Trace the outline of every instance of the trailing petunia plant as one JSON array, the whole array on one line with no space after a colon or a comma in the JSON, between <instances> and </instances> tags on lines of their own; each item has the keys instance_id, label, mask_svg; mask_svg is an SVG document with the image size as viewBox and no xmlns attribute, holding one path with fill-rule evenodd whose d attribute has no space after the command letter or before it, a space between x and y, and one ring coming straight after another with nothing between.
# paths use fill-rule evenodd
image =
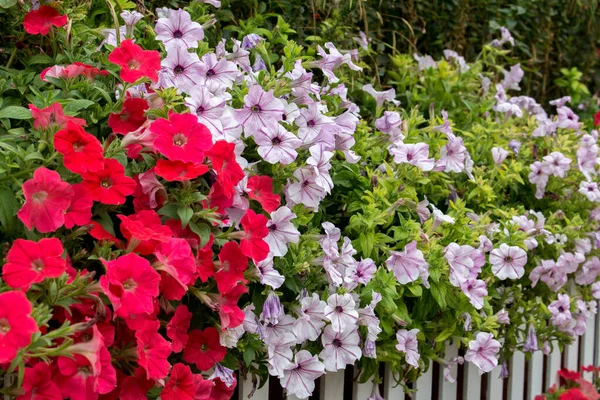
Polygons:
<instances>
[{"instance_id":1,"label":"trailing petunia plant","mask_svg":"<svg viewBox=\"0 0 600 400\"><path fill-rule=\"evenodd\" d=\"M397 55L392 60L388 87L379 88L360 58L374 54L366 38L357 38L360 49L339 49L331 42L306 49L288 38L294 33L283 20L272 30L222 32L212 13L219 2L195 3L186 8L132 11L132 3L18 4L8 11L18 16L24 49L1 70L0 139L0 220L4 245L0 292L0 376L5 377L1 393L21 400L42 394L51 399L159 398L230 399L240 377L262 386L270 374L292 395L310 397L318 378L356 364L362 382L379 380L379 362L388 363L400 385L411 383L435 361L446 365L446 379L456 363L472 362L483 374L498 368L506 375L506 361L515 351L548 353L585 332L587 319L595 313L600 290L599 230L598 133L580 121L566 96L545 107L528 97L516 95L524 73L518 64L509 66L510 32L486 46L473 65L449 49L439 61L425 55ZM461 347L460 357L444 359L448 342Z\"/></svg>"}]
</instances>

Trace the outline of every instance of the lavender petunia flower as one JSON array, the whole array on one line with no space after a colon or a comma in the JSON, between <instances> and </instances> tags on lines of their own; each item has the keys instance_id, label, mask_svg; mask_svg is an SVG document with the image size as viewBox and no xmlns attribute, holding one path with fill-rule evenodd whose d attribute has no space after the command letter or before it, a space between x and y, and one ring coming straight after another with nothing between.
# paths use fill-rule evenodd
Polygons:
<instances>
[{"instance_id":1,"label":"lavender petunia flower","mask_svg":"<svg viewBox=\"0 0 600 400\"><path fill-rule=\"evenodd\" d=\"M394 155L394 162L399 163L406 163L414 165L421 169L423 171L429 171L433 169L435 162L433 158L428 158L429 154L429 145L425 143L418 143L416 144L399 144L390 148L390 154Z\"/></svg>"},{"instance_id":2,"label":"lavender petunia flower","mask_svg":"<svg viewBox=\"0 0 600 400\"><path fill-rule=\"evenodd\" d=\"M464 357L467 362L471 362L479 368L480 374L490 372L498 365L498 361L497 357L501 344L489 333L481 332L477 334L476 339L469 342L469 348Z\"/></svg>"},{"instance_id":3,"label":"lavender petunia flower","mask_svg":"<svg viewBox=\"0 0 600 400\"><path fill-rule=\"evenodd\" d=\"M452 50L447 49L443 51L444 57L445 57L447 61L455 61L456 65L458 65L460 72L464 73L470 69L470 67L462 56L459 56L457 52Z\"/></svg>"},{"instance_id":4,"label":"lavender petunia flower","mask_svg":"<svg viewBox=\"0 0 600 400\"><path fill-rule=\"evenodd\" d=\"M272 164L278 163L285 165L292 163L298 155L297 150L303 142L294 135L294 134L288 131L281 125L278 124L275 129L262 127L258 132L254 134L254 139L258 147L257 151L264 160Z\"/></svg>"},{"instance_id":5,"label":"lavender petunia flower","mask_svg":"<svg viewBox=\"0 0 600 400\"><path fill-rule=\"evenodd\" d=\"M133 30L136 24L143 18L143 14L142 14L137 11L131 11L125 10L120 13L121 18L124 20L126 26L127 36L132 36L133 34Z\"/></svg>"},{"instance_id":6,"label":"lavender petunia flower","mask_svg":"<svg viewBox=\"0 0 600 400\"><path fill-rule=\"evenodd\" d=\"M504 79L502 85L505 90L520 90L519 84L524 76L524 72L521 67L520 63L510 67L510 71L503 71L504 75Z\"/></svg>"},{"instance_id":7,"label":"lavender petunia flower","mask_svg":"<svg viewBox=\"0 0 600 400\"><path fill-rule=\"evenodd\" d=\"M198 84L201 80L200 62L197 55L189 52L185 47L172 47L168 52L166 57L161 64L162 68L159 75L159 84L164 88L174 87L181 91L187 92Z\"/></svg>"},{"instance_id":8,"label":"lavender petunia flower","mask_svg":"<svg viewBox=\"0 0 600 400\"><path fill-rule=\"evenodd\" d=\"M587 197L588 200L594 202L600 202L600 190L596 182L591 182L583 181L580 183L580 187L578 191L580 193Z\"/></svg>"},{"instance_id":9,"label":"lavender petunia flower","mask_svg":"<svg viewBox=\"0 0 600 400\"><path fill-rule=\"evenodd\" d=\"M377 108L381 108L386 101L390 101L396 106L400 105L400 101L396 100L396 93L394 88L384 91L376 91L371 84L367 84L362 87L363 91L369 94L375 99Z\"/></svg>"},{"instance_id":10,"label":"lavender petunia flower","mask_svg":"<svg viewBox=\"0 0 600 400\"><path fill-rule=\"evenodd\" d=\"M216 55L212 53L206 53L201 59L201 74L204 80L204 84L211 88L231 88L236 79L240 73L235 63L226 60L225 58L217 59Z\"/></svg>"},{"instance_id":11,"label":"lavender petunia flower","mask_svg":"<svg viewBox=\"0 0 600 400\"><path fill-rule=\"evenodd\" d=\"M326 194L322 187L316 183L317 177L312 169L301 168L295 171L293 175L296 180L294 183L288 183L288 186L284 190L289 207L298 204L302 204L309 208L316 209Z\"/></svg>"},{"instance_id":12,"label":"lavender petunia flower","mask_svg":"<svg viewBox=\"0 0 600 400\"><path fill-rule=\"evenodd\" d=\"M311 143L320 135L323 129L330 129L335 126L333 120L329 117L321 114L316 103L308 104L308 108L304 108L300 110L300 114L295 121L297 126L299 127L298 132L298 137L306 144Z\"/></svg>"},{"instance_id":13,"label":"lavender petunia flower","mask_svg":"<svg viewBox=\"0 0 600 400\"><path fill-rule=\"evenodd\" d=\"M364 357L376 359L374 358L377 358L376 346L376 342L375 341L371 341L367 338L364 343L363 349L363 353Z\"/></svg>"},{"instance_id":14,"label":"lavender petunia flower","mask_svg":"<svg viewBox=\"0 0 600 400\"><path fill-rule=\"evenodd\" d=\"M402 123L402 120L398 112L392 111L384 111L383 116L379 118L375 121L375 125L378 130L390 136L389 140L393 143L401 142L405 138L400 127Z\"/></svg>"},{"instance_id":15,"label":"lavender petunia flower","mask_svg":"<svg viewBox=\"0 0 600 400\"><path fill-rule=\"evenodd\" d=\"M491 251L489 260L492 265L492 273L501 280L507 279L518 279L522 277L525 271L524 267L527 262L527 253L522 249L516 246L509 246L503 242L500 247Z\"/></svg>"},{"instance_id":16,"label":"lavender petunia flower","mask_svg":"<svg viewBox=\"0 0 600 400\"><path fill-rule=\"evenodd\" d=\"M207 379L212 380L216 378L220 379L227 387L232 387L236 382L234 371L221 365L222 364L216 363L213 374Z\"/></svg>"},{"instance_id":17,"label":"lavender petunia flower","mask_svg":"<svg viewBox=\"0 0 600 400\"><path fill-rule=\"evenodd\" d=\"M246 136L251 136L259 132L261 128L272 129L276 129L279 121L282 119L283 111L283 103L278 99L274 97L272 90L265 92L260 85L255 85L249 88L248 94L244 98L244 108L235 111L235 118L237 122L243 125Z\"/></svg>"},{"instance_id":18,"label":"lavender petunia flower","mask_svg":"<svg viewBox=\"0 0 600 400\"><path fill-rule=\"evenodd\" d=\"M531 271L529 278L532 282L532 287L535 287L540 280L546 284L551 290L556 291L566 284L567 280L567 275L563 268L558 267L554 260L542 260L540 264Z\"/></svg>"},{"instance_id":19,"label":"lavender petunia flower","mask_svg":"<svg viewBox=\"0 0 600 400\"><path fill-rule=\"evenodd\" d=\"M592 295L596 300L600 299L600 282L596 282L591 285L592 290Z\"/></svg>"},{"instance_id":20,"label":"lavender petunia flower","mask_svg":"<svg viewBox=\"0 0 600 400\"><path fill-rule=\"evenodd\" d=\"M189 91L190 97L185 98L186 104L192 113L198 115L198 121L209 129L215 140L223 137L224 131L221 119L224 115L226 104L226 98L213 95L207 88L195 86Z\"/></svg>"},{"instance_id":21,"label":"lavender petunia flower","mask_svg":"<svg viewBox=\"0 0 600 400\"><path fill-rule=\"evenodd\" d=\"M585 134L581 139L579 148L577 150L576 154L578 167L588 181L592 181L592 176L595 176L599 173L596 169L597 161L599 153L599 149L593 136Z\"/></svg>"},{"instance_id":22,"label":"lavender petunia flower","mask_svg":"<svg viewBox=\"0 0 600 400\"><path fill-rule=\"evenodd\" d=\"M177 10L170 10L167 17L159 18L156 25L155 30L157 34L156 39L162 42L168 50L174 47L182 47L186 49L191 48L197 48L199 41L203 40L204 36L204 31L202 27L199 23L192 21L189 13L181 8Z\"/></svg>"},{"instance_id":23,"label":"lavender petunia flower","mask_svg":"<svg viewBox=\"0 0 600 400\"><path fill-rule=\"evenodd\" d=\"M415 368L419 368L418 360L420 359L420 355L418 349L418 345L417 334L419 333L419 329L413 329L409 331L405 329L402 329L396 332L396 338L398 342L396 349L401 352L405 353L406 364L407 363Z\"/></svg>"},{"instance_id":24,"label":"lavender petunia flower","mask_svg":"<svg viewBox=\"0 0 600 400\"><path fill-rule=\"evenodd\" d=\"M510 324L510 319L509 314L505 309L501 309L503 310L498 311L495 315L499 324L503 324L506 325Z\"/></svg>"},{"instance_id":25,"label":"lavender petunia flower","mask_svg":"<svg viewBox=\"0 0 600 400\"><path fill-rule=\"evenodd\" d=\"M593 257L587 261L582 265L580 269L577 273L575 279L576 283L580 285L589 285L595 282L597 278L600 273L600 259L597 257Z\"/></svg>"},{"instance_id":26,"label":"lavender petunia flower","mask_svg":"<svg viewBox=\"0 0 600 400\"><path fill-rule=\"evenodd\" d=\"M268 295L263 305L263 309L260 317L261 321L263 321L267 324L271 324L276 325L279 321L279 317L284 314L282 305L278 296L275 292L271 291Z\"/></svg>"},{"instance_id":27,"label":"lavender petunia flower","mask_svg":"<svg viewBox=\"0 0 600 400\"><path fill-rule=\"evenodd\" d=\"M296 319L289 315L285 314L281 314L278 318L276 323L270 322L262 324L259 328L262 327L262 338L265 344L269 345L273 343L281 337L287 334L293 334L293 327Z\"/></svg>"},{"instance_id":28,"label":"lavender petunia flower","mask_svg":"<svg viewBox=\"0 0 600 400\"><path fill-rule=\"evenodd\" d=\"M493 147L491 151L494 162L497 166L499 166L503 164L509 154L510 153L506 150L500 147Z\"/></svg>"},{"instance_id":29,"label":"lavender petunia flower","mask_svg":"<svg viewBox=\"0 0 600 400\"><path fill-rule=\"evenodd\" d=\"M522 143L517 140L511 140L508 144L509 147L514 154L518 154Z\"/></svg>"},{"instance_id":30,"label":"lavender petunia flower","mask_svg":"<svg viewBox=\"0 0 600 400\"><path fill-rule=\"evenodd\" d=\"M345 63L351 69L357 71L362 71L361 67L355 65L352 61L352 57L350 53L342 54L331 42L327 42L324 47L329 50L329 55L321 46L317 46L317 50L322 59L309 63L309 68L320 68L323 72L323 73L330 83L336 83L340 80L335 75L333 71Z\"/></svg>"},{"instance_id":31,"label":"lavender petunia flower","mask_svg":"<svg viewBox=\"0 0 600 400\"><path fill-rule=\"evenodd\" d=\"M479 238L479 244L480 242L479 249L480 251L485 253L490 251L493 250L493 244L490 239L486 236L484 235L480 235Z\"/></svg>"},{"instance_id":32,"label":"lavender petunia flower","mask_svg":"<svg viewBox=\"0 0 600 400\"><path fill-rule=\"evenodd\" d=\"M406 245L403 252L392 251L391 256L386 261L387 269L393 272L398 282L402 284L407 284L417 280L423 270L428 270L429 266L425 260L421 251L417 249L417 241L413 241Z\"/></svg>"},{"instance_id":33,"label":"lavender petunia flower","mask_svg":"<svg viewBox=\"0 0 600 400\"><path fill-rule=\"evenodd\" d=\"M549 104L553 105L557 108L563 107L564 106L572 100L570 96L562 96L564 97L550 101Z\"/></svg>"},{"instance_id":34,"label":"lavender petunia flower","mask_svg":"<svg viewBox=\"0 0 600 400\"><path fill-rule=\"evenodd\" d=\"M256 264L258 271L259 277L261 284L271 286L274 290L280 287L286 279L274 268L272 256L270 256Z\"/></svg>"},{"instance_id":35,"label":"lavender petunia flower","mask_svg":"<svg viewBox=\"0 0 600 400\"><path fill-rule=\"evenodd\" d=\"M324 311L326 305L324 301L320 300L318 294L314 293L309 297L305 297L300 301L301 307L298 313L298 317L293 327L293 331L297 338L297 342L302 344L305 340L316 341L325 325L324 318L325 318Z\"/></svg>"},{"instance_id":36,"label":"lavender petunia flower","mask_svg":"<svg viewBox=\"0 0 600 400\"><path fill-rule=\"evenodd\" d=\"M269 233L265 240L269 246L270 251L274 256L281 257L287 254L287 243L298 243L300 235L300 233L291 221L297 216L287 207L283 206L270 214L271 219L267 222L267 226Z\"/></svg>"},{"instance_id":37,"label":"lavender petunia flower","mask_svg":"<svg viewBox=\"0 0 600 400\"><path fill-rule=\"evenodd\" d=\"M445 172L454 172L458 173L464 171L467 151L463 143L463 138L456 138L451 140L440 149L440 158L437 163L437 167L443 167Z\"/></svg>"},{"instance_id":38,"label":"lavender petunia flower","mask_svg":"<svg viewBox=\"0 0 600 400\"><path fill-rule=\"evenodd\" d=\"M551 346L549 341L545 341L543 345L541 350L544 355L549 355L551 352L552 351Z\"/></svg>"},{"instance_id":39,"label":"lavender petunia flower","mask_svg":"<svg viewBox=\"0 0 600 400\"><path fill-rule=\"evenodd\" d=\"M570 309L570 297L566 294L559 294L557 300L548 305L548 309L552 315L551 318L552 325L560 327L568 326L572 319L572 315Z\"/></svg>"},{"instance_id":40,"label":"lavender petunia flower","mask_svg":"<svg viewBox=\"0 0 600 400\"><path fill-rule=\"evenodd\" d=\"M296 338L291 334L286 334L275 339L267 348L268 354L268 371L271 376L276 376L280 378L284 377L284 371L292 365L293 353L291 349L296 343Z\"/></svg>"},{"instance_id":41,"label":"lavender petunia flower","mask_svg":"<svg viewBox=\"0 0 600 400\"><path fill-rule=\"evenodd\" d=\"M538 342L536 332L534 327L533 324L530 324L528 330L527 337L526 341L523 346L523 351L526 352L532 352L532 353L539 350Z\"/></svg>"},{"instance_id":42,"label":"lavender petunia flower","mask_svg":"<svg viewBox=\"0 0 600 400\"><path fill-rule=\"evenodd\" d=\"M359 31L359 37L353 37L353 40L357 42L364 50L368 50L368 46L371 41L371 38L367 37L367 36L363 31Z\"/></svg>"},{"instance_id":43,"label":"lavender petunia flower","mask_svg":"<svg viewBox=\"0 0 600 400\"><path fill-rule=\"evenodd\" d=\"M382 295L374 291L372 291L372 299L369 305L364 308L358 310L359 312L359 317L358 324L362 326L367 326L367 340L373 341L377 340L379 334L382 330L380 327L380 322L379 318L375 314L375 309L377 304L382 300Z\"/></svg>"},{"instance_id":44,"label":"lavender petunia flower","mask_svg":"<svg viewBox=\"0 0 600 400\"><path fill-rule=\"evenodd\" d=\"M566 106L562 106L557 109L557 122L559 128L568 129L578 130L580 126L579 122L579 116L573 112L573 110Z\"/></svg>"},{"instance_id":45,"label":"lavender petunia flower","mask_svg":"<svg viewBox=\"0 0 600 400\"><path fill-rule=\"evenodd\" d=\"M358 318L358 312L355 308L355 302L350 294L347 293L343 295L335 294L330 296L324 309L324 318L330 321L335 332L341 332L356 325Z\"/></svg>"},{"instance_id":46,"label":"lavender petunia flower","mask_svg":"<svg viewBox=\"0 0 600 400\"><path fill-rule=\"evenodd\" d=\"M569 171L572 160L566 157L560 152L553 152L548 155L543 157L542 169L546 175L555 175L553 176L564 178L567 171Z\"/></svg>"},{"instance_id":47,"label":"lavender petunia flower","mask_svg":"<svg viewBox=\"0 0 600 400\"><path fill-rule=\"evenodd\" d=\"M221 6L221 1L219 0L198 0L202 3L209 4L215 7L216 8L220 8Z\"/></svg>"},{"instance_id":48,"label":"lavender petunia flower","mask_svg":"<svg viewBox=\"0 0 600 400\"><path fill-rule=\"evenodd\" d=\"M432 68L437 70L437 65L435 61L430 55L420 56L417 53L413 54L413 58L417 61L418 65L418 70L421 71Z\"/></svg>"},{"instance_id":49,"label":"lavender petunia flower","mask_svg":"<svg viewBox=\"0 0 600 400\"><path fill-rule=\"evenodd\" d=\"M370 282L374 275L377 269L375 262L372 259L368 258L367 259L363 259L356 265L356 269L355 274L353 280L357 283L365 285Z\"/></svg>"},{"instance_id":50,"label":"lavender petunia flower","mask_svg":"<svg viewBox=\"0 0 600 400\"><path fill-rule=\"evenodd\" d=\"M446 215L440 210L432 204L430 204L431 209L432 207L432 212L434 216L434 227L436 227L440 225L438 224L445 223L455 224L455 220L453 217Z\"/></svg>"},{"instance_id":51,"label":"lavender petunia flower","mask_svg":"<svg viewBox=\"0 0 600 400\"><path fill-rule=\"evenodd\" d=\"M488 293L487 289L486 284L483 280L473 278L469 278L462 283L460 287L464 294L468 297L471 304L478 310L484 307L484 298Z\"/></svg>"},{"instance_id":52,"label":"lavender petunia flower","mask_svg":"<svg viewBox=\"0 0 600 400\"><path fill-rule=\"evenodd\" d=\"M506 43L510 43L512 47L513 45L514 47L514 39L508 29L504 27L500 27L501 35L501 40L495 39L491 42L491 46L497 47L501 47L501 46Z\"/></svg>"},{"instance_id":53,"label":"lavender petunia flower","mask_svg":"<svg viewBox=\"0 0 600 400\"><path fill-rule=\"evenodd\" d=\"M483 252L468 245L461 246L456 243L450 243L444 250L444 255L450 267L450 274L449 279L451 284L457 287L459 287L470 278L476 278L485 262L485 256Z\"/></svg>"},{"instance_id":54,"label":"lavender petunia flower","mask_svg":"<svg viewBox=\"0 0 600 400\"><path fill-rule=\"evenodd\" d=\"M341 369L345 369L346 365L354 363L361 358L362 352L359 346L360 338L356 327L350 327L341 332L336 332L331 326L327 326L321 338L322 343L324 348L319 355L323 362L326 370L335 372Z\"/></svg>"},{"instance_id":55,"label":"lavender petunia flower","mask_svg":"<svg viewBox=\"0 0 600 400\"><path fill-rule=\"evenodd\" d=\"M540 161L536 161L529 166L531 171L528 177L530 183L535 184L537 189L535 197L539 199L543 198L545 190L549 177L544 171L544 166Z\"/></svg>"},{"instance_id":56,"label":"lavender petunia flower","mask_svg":"<svg viewBox=\"0 0 600 400\"><path fill-rule=\"evenodd\" d=\"M252 49L262 41L263 41L263 38L258 35L254 33L252 33L243 37L241 47L246 50Z\"/></svg>"},{"instance_id":57,"label":"lavender petunia flower","mask_svg":"<svg viewBox=\"0 0 600 400\"><path fill-rule=\"evenodd\" d=\"M255 60L253 65L252 66L252 71L256 73L256 72L261 71L266 71L267 69L266 65L263 59L259 54L255 55Z\"/></svg>"},{"instance_id":58,"label":"lavender petunia flower","mask_svg":"<svg viewBox=\"0 0 600 400\"><path fill-rule=\"evenodd\" d=\"M464 358L460 356L456 356L458 357L455 357L447 363L444 369L444 377L445 381L452 383L456 382L456 378L452 375L452 369L456 364L463 365L464 363Z\"/></svg>"},{"instance_id":59,"label":"lavender petunia flower","mask_svg":"<svg viewBox=\"0 0 600 400\"><path fill-rule=\"evenodd\" d=\"M302 399L309 397L312 393L315 387L314 381L324 374L324 365L318 360L317 355L313 356L306 350L300 350L295 356L294 362L284 369L283 377L280 379L282 387L286 388L288 395L294 395Z\"/></svg>"}]
</instances>

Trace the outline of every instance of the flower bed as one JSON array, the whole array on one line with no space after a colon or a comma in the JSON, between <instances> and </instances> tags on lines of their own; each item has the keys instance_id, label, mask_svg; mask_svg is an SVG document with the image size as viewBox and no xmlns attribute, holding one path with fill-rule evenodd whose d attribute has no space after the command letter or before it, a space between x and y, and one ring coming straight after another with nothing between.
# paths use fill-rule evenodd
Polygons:
<instances>
[{"instance_id":1,"label":"flower bed","mask_svg":"<svg viewBox=\"0 0 600 400\"><path fill-rule=\"evenodd\" d=\"M359 49L340 50L332 43L306 49L289 40L290 29L282 19L273 31L260 30L223 41L210 14L213 5L195 3L185 10L156 9L156 14L114 9L114 3L88 5L68 2L24 10L19 5L9 11L23 20L24 49L2 73L0 185L2 235L6 243L0 297L0 354L7 394L31 398L33 391L55 398L175 398L230 398L236 386L235 370L243 376L277 377L289 394L308 398L318 377L353 364L362 369L361 380L377 379L379 361L390 364L400 384L412 383L432 361L443 361L445 345L451 340L465 349L463 356L444 362L449 366L467 361L488 373L517 350L550 352L550 342L566 343L585 332L586 318L596 312L596 298L600 297L598 246L597 132L578 120L566 97L551 102L549 113L531 97L515 96L524 73L519 64L503 67L512 42L509 31L483 49L478 62L469 65L456 52L446 51L443 61L420 55L395 55L388 90L378 90L373 71L364 70L359 57L373 52L365 40ZM112 28L98 29L98 12L111 17ZM38 40L43 53L32 54Z\"/></svg>"}]
</instances>

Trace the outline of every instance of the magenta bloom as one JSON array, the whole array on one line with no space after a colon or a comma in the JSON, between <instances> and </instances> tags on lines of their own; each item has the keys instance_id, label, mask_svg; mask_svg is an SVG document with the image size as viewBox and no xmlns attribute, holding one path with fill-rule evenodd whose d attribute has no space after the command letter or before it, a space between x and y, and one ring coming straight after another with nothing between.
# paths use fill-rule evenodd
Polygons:
<instances>
[{"instance_id":1,"label":"magenta bloom","mask_svg":"<svg viewBox=\"0 0 600 400\"><path fill-rule=\"evenodd\" d=\"M500 247L491 251L489 260L492 265L492 271L500 280L509 279L518 279L522 277L525 271L524 267L527 262L527 253L522 249L516 246L509 246L503 242Z\"/></svg>"},{"instance_id":2,"label":"magenta bloom","mask_svg":"<svg viewBox=\"0 0 600 400\"><path fill-rule=\"evenodd\" d=\"M416 241L413 241L406 245L404 252L392 252L392 254L386 261L387 269L393 272L399 283L406 284L416 281L419 277L423 270L428 271L429 266L425 260L422 252L418 250Z\"/></svg>"},{"instance_id":3,"label":"magenta bloom","mask_svg":"<svg viewBox=\"0 0 600 400\"><path fill-rule=\"evenodd\" d=\"M478 367L481 373L491 372L498 364L497 356L499 352L501 345L490 333L481 332L477 334L476 339L469 342L469 348L464 357L465 360L472 363Z\"/></svg>"}]
</instances>

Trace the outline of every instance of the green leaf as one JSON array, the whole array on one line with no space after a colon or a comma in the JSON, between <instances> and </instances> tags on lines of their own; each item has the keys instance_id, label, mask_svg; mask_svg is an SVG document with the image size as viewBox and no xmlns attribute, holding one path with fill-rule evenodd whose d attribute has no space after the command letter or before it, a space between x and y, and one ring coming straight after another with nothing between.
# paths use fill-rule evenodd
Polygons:
<instances>
[{"instance_id":1,"label":"green leaf","mask_svg":"<svg viewBox=\"0 0 600 400\"><path fill-rule=\"evenodd\" d=\"M83 109L85 109L89 107L94 104L96 103L92 101L84 99L78 99L76 100L70 100L65 104L63 108L64 112L68 113L69 114L74 114Z\"/></svg>"},{"instance_id":2,"label":"green leaf","mask_svg":"<svg viewBox=\"0 0 600 400\"><path fill-rule=\"evenodd\" d=\"M31 118L31 112L26 108L19 106L9 106L0 110L0 119L8 118L9 119L15 119L22 120Z\"/></svg>"},{"instance_id":3,"label":"green leaf","mask_svg":"<svg viewBox=\"0 0 600 400\"><path fill-rule=\"evenodd\" d=\"M455 330L455 325L453 325L447 328L443 331L435 338L435 342L443 342L447 340L448 338L452 336Z\"/></svg>"},{"instance_id":4,"label":"green leaf","mask_svg":"<svg viewBox=\"0 0 600 400\"><path fill-rule=\"evenodd\" d=\"M247 347L244 351L243 356L246 366L248 366L251 364L255 357L255 350L251 347Z\"/></svg>"},{"instance_id":5,"label":"green leaf","mask_svg":"<svg viewBox=\"0 0 600 400\"><path fill-rule=\"evenodd\" d=\"M9 8L13 6L17 3L17 0L0 0L0 7L5 8Z\"/></svg>"},{"instance_id":6,"label":"green leaf","mask_svg":"<svg viewBox=\"0 0 600 400\"><path fill-rule=\"evenodd\" d=\"M440 307L441 310L445 310L447 306L446 299L447 287L443 284L439 284L434 282L430 282L431 288L430 286L430 291L432 295Z\"/></svg>"},{"instance_id":7,"label":"green leaf","mask_svg":"<svg viewBox=\"0 0 600 400\"><path fill-rule=\"evenodd\" d=\"M159 216L160 215L166 216L172 219L177 219L179 218L178 214L178 210L180 206L179 204L173 203L169 203L162 207L158 212Z\"/></svg>"},{"instance_id":8,"label":"green leaf","mask_svg":"<svg viewBox=\"0 0 600 400\"><path fill-rule=\"evenodd\" d=\"M182 228L185 229L190 221L193 215L193 211L191 207L184 206L180 206L177 210L177 214L182 223Z\"/></svg>"},{"instance_id":9,"label":"green leaf","mask_svg":"<svg viewBox=\"0 0 600 400\"><path fill-rule=\"evenodd\" d=\"M13 191L3 186L0 190L0 222L6 233L7 232L14 230L16 214L19 208L19 204L17 200Z\"/></svg>"},{"instance_id":10,"label":"green leaf","mask_svg":"<svg viewBox=\"0 0 600 400\"><path fill-rule=\"evenodd\" d=\"M201 240L200 246L202 247L207 244L210 239L210 235L211 231L210 227L205 223L201 223L195 224L197 223L190 222L189 225L190 229L200 237L200 242Z\"/></svg>"}]
</instances>

